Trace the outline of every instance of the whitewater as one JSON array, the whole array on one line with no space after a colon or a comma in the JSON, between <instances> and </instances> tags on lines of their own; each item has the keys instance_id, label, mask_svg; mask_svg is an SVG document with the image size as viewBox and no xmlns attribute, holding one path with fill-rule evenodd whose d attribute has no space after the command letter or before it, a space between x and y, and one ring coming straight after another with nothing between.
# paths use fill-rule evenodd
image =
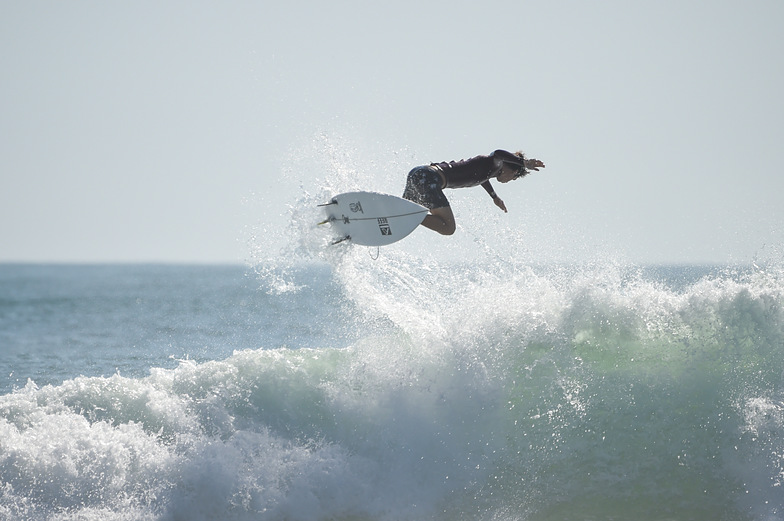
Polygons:
<instances>
[{"instance_id":1,"label":"whitewater","mask_svg":"<svg viewBox=\"0 0 784 521\"><path fill-rule=\"evenodd\" d=\"M254 267L66 266L0 266L0 386L0 518L7 520L437 520L673 519L784 520L784 270L776 264L742 267L636 267L613 264L531 267L523 263L439 264L390 249L374 260L364 249L347 247L326 262Z\"/></svg>"},{"instance_id":2,"label":"whitewater","mask_svg":"<svg viewBox=\"0 0 784 521\"><path fill-rule=\"evenodd\" d=\"M352 147L327 137L297 149L279 181L288 183L317 165L329 181L306 177L281 226L272 221L267 199L249 239L250 259L245 266L74 265L0 265L0 519L11 521L434 521L677 520L784 521L784 256L774 251L746 263L718 266L640 266L609 250L579 262L548 262L548 253L564 254L563 245L594 244L582 231L558 229L547 202L518 191L514 216L488 210L463 191L450 192L459 232L445 239L420 228L403 241L378 250L344 244L333 246L318 206L337 192L371 188L391 194L402 192L401 172L414 161L407 152ZM359 164L363 152L376 159Z\"/></svg>"}]
</instances>

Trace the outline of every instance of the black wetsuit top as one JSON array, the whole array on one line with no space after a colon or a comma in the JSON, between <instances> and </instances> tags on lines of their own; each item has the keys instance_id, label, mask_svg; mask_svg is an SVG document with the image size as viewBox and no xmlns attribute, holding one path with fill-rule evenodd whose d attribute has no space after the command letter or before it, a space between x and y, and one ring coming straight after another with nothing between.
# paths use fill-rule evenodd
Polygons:
<instances>
[{"instance_id":1,"label":"black wetsuit top","mask_svg":"<svg viewBox=\"0 0 784 521\"><path fill-rule=\"evenodd\" d=\"M523 158L504 150L497 150L489 155L481 155L468 159L456 161L436 163L430 164L442 172L446 181L445 188L460 188L481 185L490 195L494 196L494 191L489 179L496 178L500 173L504 162L522 169L525 174Z\"/></svg>"}]
</instances>

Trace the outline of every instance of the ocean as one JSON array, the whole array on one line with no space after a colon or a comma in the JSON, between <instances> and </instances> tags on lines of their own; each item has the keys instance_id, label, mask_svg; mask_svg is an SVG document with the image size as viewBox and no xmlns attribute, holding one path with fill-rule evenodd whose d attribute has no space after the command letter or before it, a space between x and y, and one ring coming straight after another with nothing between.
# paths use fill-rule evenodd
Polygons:
<instances>
[{"instance_id":1,"label":"ocean","mask_svg":"<svg viewBox=\"0 0 784 521\"><path fill-rule=\"evenodd\" d=\"M365 249L347 247L334 257L248 266L99 265L0 265L0 519L11 521L213 520L296 521L483 520L487 521L614 520L784 520L784 268L775 264L740 266L636 266L613 263L531 266L518 262L450 263L419 259L390 248L368 255Z\"/></svg>"}]
</instances>

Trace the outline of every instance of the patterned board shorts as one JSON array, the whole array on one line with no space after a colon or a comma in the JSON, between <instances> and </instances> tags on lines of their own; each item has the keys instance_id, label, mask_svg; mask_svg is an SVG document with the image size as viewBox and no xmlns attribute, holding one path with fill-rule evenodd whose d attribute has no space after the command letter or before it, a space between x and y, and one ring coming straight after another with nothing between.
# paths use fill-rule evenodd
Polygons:
<instances>
[{"instance_id":1,"label":"patterned board shorts","mask_svg":"<svg viewBox=\"0 0 784 521\"><path fill-rule=\"evenodd\" d=\"M449 202L443 192L442 187L442 179L438 172L433 168L429 166L419 166L409 172L403 198L412 201L430 209L450 206Z\"/></svg>"}]
</instances>

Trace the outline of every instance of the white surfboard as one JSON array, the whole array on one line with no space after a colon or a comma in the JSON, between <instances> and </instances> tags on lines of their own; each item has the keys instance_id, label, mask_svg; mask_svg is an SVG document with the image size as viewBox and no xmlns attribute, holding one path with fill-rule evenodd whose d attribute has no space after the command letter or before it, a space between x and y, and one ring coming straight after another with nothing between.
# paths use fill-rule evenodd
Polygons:
<instances>
[{"instance_id":1,"label":"white surfboard","mask_svg":"<svg viewBox=\"0 0 784 521\"><path fill-rule=\"evenodd\" d=\"M330 202L320 206L324 207L327 219L320 224L330 223L338 235L334 243L349 240L355 244L371 246L383 246L399 241L411 233L423 220L428 212L427 208L399 197L380 193L359 191L336 195Z\"/></svg>"}]
</instances>

